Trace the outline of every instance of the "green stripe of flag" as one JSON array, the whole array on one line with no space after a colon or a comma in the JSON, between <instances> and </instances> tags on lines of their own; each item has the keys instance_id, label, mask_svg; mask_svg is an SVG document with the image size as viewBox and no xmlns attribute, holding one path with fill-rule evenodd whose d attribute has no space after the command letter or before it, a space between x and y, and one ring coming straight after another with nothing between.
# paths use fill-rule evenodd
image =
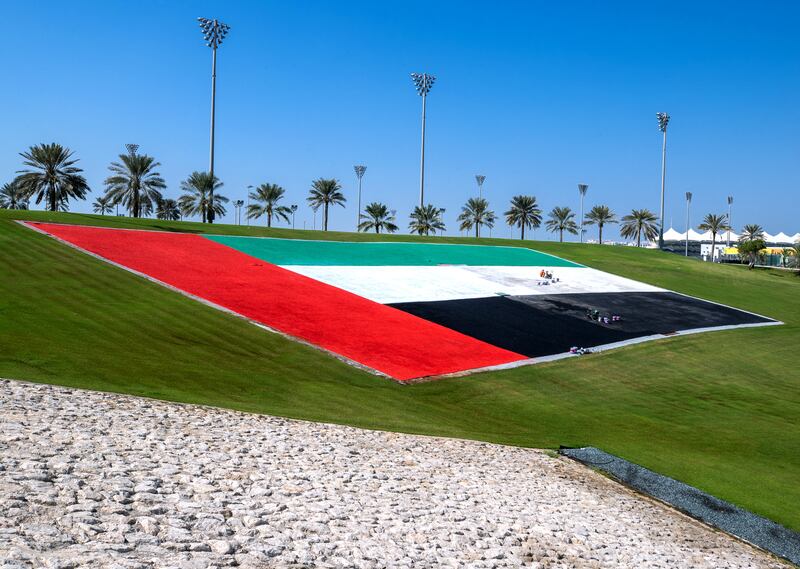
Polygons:
<instances>
[{"instance_id":1,"label":"green stripe of flag","mask_svg":"<svg viewBox=\"0 0 800 569\"><path fill-rule=\"evenodd\" d=\"M257 258L279 265L334 266L428 266L445 265L578 267L581 265L550 255L525 248L477 245L414 243L362 243L282 239L212 235L207 238Z\"/></svg>"}]
</instances>

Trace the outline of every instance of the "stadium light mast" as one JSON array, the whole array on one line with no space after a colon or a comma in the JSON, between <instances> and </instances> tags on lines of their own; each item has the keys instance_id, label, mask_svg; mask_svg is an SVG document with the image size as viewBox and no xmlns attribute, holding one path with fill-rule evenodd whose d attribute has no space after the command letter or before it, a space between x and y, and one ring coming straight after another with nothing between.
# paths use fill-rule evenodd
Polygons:
<instances>
[{"instance_id":1,"label":"stadium light mast","mask_svg":"<svg viewBox=\"0 0 800 569\"><path fill-rule=\"evenodd\" d=\"M665 112L657 112L658 128L663 133L662 156L661 194L660 207L660 222L658 243L659 249L663 249L664 242L663 238L664 230L665 185L666 165L666 153L667 131L667 126L670 120L670 116Z\"/></svg>"},{"instance_id":2,"label":"stadium light mast","mask_svg":"<svg viewBox=\"0 0 800 569\"><path fill-rule=\"evenodd\" d=\"M479 190L479 198L483 199L482 198L482 187L484 182L487 176L478 174L475 177Z\"/></svg>"},{"instance_id":3,"label":"stadium light mast","mask_svg":"<svg viewBox=\"0 0 800 569\"><path fill-rule=\"evenodd\" d=\"M411 77L417 91L422 98L422 123L421 146L420 183L420 196L419 203L420 207L424 207L424 174L425 152L425 137L426 115L426 101L427 95L430 91L436 78L426 73L412 73Z\"/></svg>"},{"instance_id":4,"label":"stadium light mast","mask_svg":"<svg viewBox=\"0 0 800 569\"><path fill-rule=\"evenodd\" d=\"M732 229L732 212L733 196L727 196L728 212L728 220L727 220L729 228L727 232L727 248L730 248L730 236Z\"/></svg>"},{"instance_id":5,"label":"stadium light mast","mask_svg":"<svg viewBox=\"0 0 800 569\"><path fill-rule=\"evenodd\" d=\"M686 200L686 225L685 248L685 256L688 257L688 250L689 236L688 232L689 230L690 210L690 206L693 194L687 191L685 194Z\"/></svg>"},{"instance_id":6,"label":"stadium light mast","mask_svg":"<svg viewBox=\"0 0 800 569\"><path fill-rule=\"evenodd\" d=\"M578 183L578 189L580 196L580 243L583 243L584 229L584 198L588 190L588 185L583 183Z\"/></svg>"},{"instance_id":7,"label":"stadium light mast","mask_svg":"<svg viewBox=\"0 0 800 569\"><path fill-rule=\"evenodd\" d=\"M358 227L360 223L361 209L362 183L362 179L366 171L366 166L362 165L355 165L354 170L358 180L358 206L357 217L356 232L358 232Z\"/></svg>"},{"instance_id":8,"label":"stadium light mast","mask_svg":"<svg viewBox=\"0 0 800 569\"><path fill-rule=\"evenodd\" d=\"M210 165L209 170L210 178L209 199L210 205L208 215L208 223L214 223L214 152L215 130L215 107L216 73L217 49L222 43L230 28L229 26L215 19L209 19L201 17L197 19L201 28L205 40L208 47L212 48L212 84L211 107L210 140Z\"/></svg>"},{"instance_id":9,"label":"stadium light mast","mask_svg":"<svg viewBox=\"0 0 800 569\"><path fill-rule=\"evenodd\" d=\"M294 204L290 206L290 207L292 215L292 228L294 231L295 227L295 214L298 208L298 205Z\"/></svg>"},{"instance_id":10,"label":"stadium light mast","mask_svg":"<svg viewBox=\"0 0 800 569\"><path fill-rule=\"evenodd\" d=\"M236 225L241 225L241 219L242 207L245 202L240 199L233 202L235 209L235 221Z\"/></svg>"},{"instance_id":11,"label":"stadium light mast","mask_svg":"<svg viewBox=\"0 0 800 569\"><path fill-rule=\"evenodd\" d=\"M246 205L246 210L249 214L249 208L250 190L252 190L253 186L248 184L247 188ZM246 221L248 228L250 225L250 219L249 215L246 215Z\"/></svg>"}]
</instances>

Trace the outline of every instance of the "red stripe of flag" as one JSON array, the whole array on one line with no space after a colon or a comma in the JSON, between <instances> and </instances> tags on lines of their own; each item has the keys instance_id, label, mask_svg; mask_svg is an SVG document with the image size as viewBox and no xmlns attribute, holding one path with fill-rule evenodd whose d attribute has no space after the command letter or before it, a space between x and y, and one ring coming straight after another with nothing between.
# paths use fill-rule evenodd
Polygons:
<instances>
[{"instance_id":1,"label":"red stripe of flag","mask_svg":"<svg viewBox=\"0 0 800 569\"><path fill-rule=\"evenodd\" d=\"M400 380L440 375L523 360L525 356L502 349L434 323L268 263L197 235L136 230L125 230L41 223L28 223L32 226L90 252L287 334L304 340Z\"/></svg>"}]
</instances>

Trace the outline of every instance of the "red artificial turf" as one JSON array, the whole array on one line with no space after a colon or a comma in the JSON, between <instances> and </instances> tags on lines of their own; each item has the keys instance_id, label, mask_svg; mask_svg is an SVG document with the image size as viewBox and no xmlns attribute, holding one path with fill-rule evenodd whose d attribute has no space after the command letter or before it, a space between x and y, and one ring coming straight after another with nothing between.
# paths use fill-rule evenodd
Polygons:
<instances>
[{"instance_id":1,"label":"red artificial turf","mask_svg":"<svg viewBox=\"0 0 800 569\"><path fill-rule=\"evenodd\" d=\"M252 257L198 235L37 223L27 224L92 253L292 336L306 341L400 380L439 375L522 360L525 356L505 350L405 312L367 299Z\"/></svg>"}]
</instances>

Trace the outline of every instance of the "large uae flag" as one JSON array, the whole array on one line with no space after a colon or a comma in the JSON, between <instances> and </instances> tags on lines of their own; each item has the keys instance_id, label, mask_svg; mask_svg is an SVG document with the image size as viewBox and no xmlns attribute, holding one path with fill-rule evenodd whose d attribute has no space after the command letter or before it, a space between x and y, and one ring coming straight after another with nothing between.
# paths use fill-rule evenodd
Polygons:
<instances>
[{"instance_id":1,"label":"large uae flag","mask_svg":"<svg viewBox=\"0 0 800 569\"><path fill-rule=\"evenodd\" d=\"M212 305L329 352L349 362L402 381L548 360L566 356L572 348L604 348L681 333L733 327L774 324L773 320L741 310L697 299L603 272L527 248L515 247L397 242L361 243L191 234L34 223L27 226Z\"/></svg>"}]
</instances>

